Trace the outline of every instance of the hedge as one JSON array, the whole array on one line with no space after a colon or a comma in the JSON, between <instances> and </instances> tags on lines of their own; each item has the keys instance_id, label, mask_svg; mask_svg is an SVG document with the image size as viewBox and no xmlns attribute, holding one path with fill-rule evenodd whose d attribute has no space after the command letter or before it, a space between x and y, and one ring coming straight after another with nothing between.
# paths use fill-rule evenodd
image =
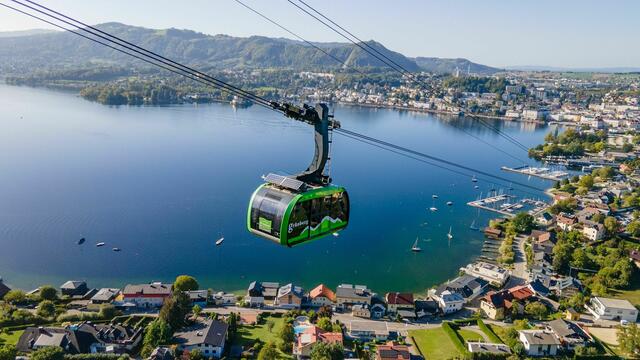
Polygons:
<instances>
[{"instance_id":1,"label":"hedge","mask_svg":"<svg viewBox=\"0 0 640 360\"><path fill-rule=\"evenodd\" d=\"M469 352L465 346L464 341L458 333L451 327L450 322L446 321L441 324L444 331L445 331L456 348L464 357L468 357Z\"/></svg>"},{"instance_id":2,"label":"hedge","mask_svg":"<svg viewBox=\"0 0 640 360\"><path fill-rule=\"evenodd\" d=\"M476 319L474 318L464 318L460 319L455 319L450 322L454 323L455 325L464 326L470 325L476 323Z\"/></svg>"},{"instance_id":3,"label":"hedge","mask_svg":"<svg viewBox=\"0 0 640 360\"><path fill-rule=\"evenodd\" d=\"M98 353L94 354L64 354L64 360L116 360L122 358L128 358L128 355L111 354Z\"/></svg>"},{"instance_id":4,"label":"hedge","mask_svg":"<svg viewBox=\"0 0 640 360\"><path fill-rule=\"evenodd\" d=\"M481 331L488 336L491 342L501 344L502 342L500 338L484 323L482 319L477 319L477 324Z\"/></svg>"}]
</instances>

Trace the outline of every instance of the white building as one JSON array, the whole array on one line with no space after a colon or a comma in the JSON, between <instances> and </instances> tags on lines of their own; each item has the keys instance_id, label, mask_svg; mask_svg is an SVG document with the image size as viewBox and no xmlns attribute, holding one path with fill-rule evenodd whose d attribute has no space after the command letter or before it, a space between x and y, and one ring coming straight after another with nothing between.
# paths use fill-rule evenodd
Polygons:
<instances>
[{"instance_id":1,"label":"white building","mask_svg":"<svg viewBox=\"0 0 640 360\"><path fill-rule=\"evenodd\" d=\"M228 325L223 322L215 320L208 320L183 329L175 333L173 339L179 349L185 351L199 350L205 358L214 358L218 359L222 357L224 350L225 343L227 339Z\"/></svg>"},{"instance_id":2,"label":"white building","mask_svg":"<svg viewBox=\"0 0 640 360\"><path fill-rule=\"evenodd\" d=\"M448 290L443 291L436 299L438 302L441 309L444 314L449 314L454 313L461 310L465 302L464 298L460 294L451 292Z\"/></svg>"},{"instance_id":3,"label":"white building","mask_svg":"<svg viewBox=\"0 0 640 360\"><path fill-rule=\"evenodd\" d=\"M541 330L519 330L519 339L523 344L527 355L532 356L554 356L556 355L561 344L558 338L553 334L549 332Z\"/></svg>"},{"instance_id":4,"label":"white building","mask_svg":"<svg viewBox=\"0 0 640 360\"><path fill-rule=\"evenodd\" d=\"M592 241L596 241L602 239L605 234L605 229L603 225L599 223L586 222L583 227L582 234L588 239Z\"/></svg>"},{"instance_id":5,"label":"white building","mask_svg":"<svg viewBox=\"0 0 640 360\"><path fill-rule=\"evenodd\" d=\"M617 299L598 297L592 297L590 300L589 306L586 306L587 310L594 315L596 320L624 320L635 323L637 319L638 311L628 300Z\"/></svg>"},{"instance_id":6,"label":"white building","mask_svg":"<svg viewBox=\"0 0 640 360\"><path fill-rule=\"evenodd\" d=\"M502 287L510 277L510 272L507 270L499 266L484 262L478 262L471 264L467 265L465 268L461 268L466 274L481 278L482 279L488 281L492 285L496 287Z\"/></svg>"}]
</instances>

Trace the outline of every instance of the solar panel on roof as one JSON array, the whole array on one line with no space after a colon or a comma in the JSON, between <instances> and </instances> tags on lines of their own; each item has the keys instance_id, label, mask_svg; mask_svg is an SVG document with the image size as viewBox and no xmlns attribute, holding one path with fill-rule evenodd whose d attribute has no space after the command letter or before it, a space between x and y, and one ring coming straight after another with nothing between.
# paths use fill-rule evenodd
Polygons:
<instances>
[{"instance_id":1,"label":"solar panel on roof","mask_svg":"<svg viewBox=\"0 0 640 360\"><path fill-rule=\"evenodd\" d=\"M265 177L265 181L272 184L290 189L295 191L299 190L304 184L304 182L288 177L280 175L274 174L269 174Z\"/></svg>"}]
</instances>

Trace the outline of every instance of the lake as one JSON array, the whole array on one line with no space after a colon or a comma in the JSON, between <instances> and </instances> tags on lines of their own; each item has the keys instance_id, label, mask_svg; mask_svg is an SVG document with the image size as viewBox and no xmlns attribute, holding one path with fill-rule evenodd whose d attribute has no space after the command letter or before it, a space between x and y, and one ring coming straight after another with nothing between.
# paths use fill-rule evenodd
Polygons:
<instances>
[{"instance_id":1,"label":"lake","mask_svg":"<svg viewBox=\"0 0 640 360\"><path fill-rule=\"evenodd\" d=\"M481 228L494 216L465 205L497 185L481 180L476 190L468 176L463 176L335 135L331 168L334 182L347 188L352 203L349 227L337 237L324 238L295 248L285 248L247 233L245 222L249 198L266 173L295 173L306 168L313 153L312 128L256 106L237 110L225 104L154 107L111 107L89 102L71 94L40 89L0 85L0 274L6 283L27 289L48 283L56 286L67 280L87 280L89 287L120 286L134 282L171 281L179 274L195 275L203 287L229 291L245 289L252 280L294 282L309 289L321 282L333 287L341 283L365 284L376 291L420 291L457 275L458 269L480 255L483 234L468 228L474 219ZM474 120L359 107L336 106L335 115L343 127L539 187L548 187L551 183L501 171L500 165L518 165L517 161L478 140L489 142L524 160L526 153ZM495 126L528 146L540 143L548 129L532 124L490 121ZM423 253L409 251L417 236ZM224 235L224 245L216 247L214 241ZM449 242L446 235L451 226L454 238ZM88 239L84 245L75 244L82 237ZM427 209L434 205L441 210L433 213ZM105 247L95 247L96 242L106 242ZM118 253L111 251L112 246L123 249ZM431 194L439 194L435 203Z\"/></svg>"}]
</instances>

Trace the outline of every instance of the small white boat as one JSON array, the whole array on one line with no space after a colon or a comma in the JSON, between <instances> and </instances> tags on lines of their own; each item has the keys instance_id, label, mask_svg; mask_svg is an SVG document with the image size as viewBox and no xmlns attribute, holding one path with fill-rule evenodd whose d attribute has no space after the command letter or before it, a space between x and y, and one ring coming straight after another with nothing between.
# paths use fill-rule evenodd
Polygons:
<instances>
[{"instance_id":1,"label":"small white boat","mask_svg":"<svg viewBox=\"0 0 640 360\"><path fill-rule=\"evenodd\" d=\"M478 181L476 177L474 176L476 175L474 175L471 180L473 182L477 182Z\"/></svg>"},{"instance_id":2,"label":"small white boat","mask_svg":"<svg viewBox=\"0 0 640 360\"><path fill-rule=\"evenodd\" d=\"M338 237L339 235L339 233L335 232L331 234L335 237Z\"/></svg>"},{"instance_id":3,"label":"small white boat","mask_svg":"<svg viewBox=\"0 0 640 360\"><path fill-rule=\"evenodd\" d=\"M112 251L116 252L120 252L121 250L121 249L117 247L113 247L115 248L112 248Z\"/></svg>"},{"instance_id":4,"label":"small white boat","mask_svg":"<svg viewBox=\"0 0 640 360\"><path fill-rule=\"evenodd\" d=\"M432 196L433 199L437 199L438 197L438 195L434 194Z\"/></svg>"},{"instance_id":5,"label":"small white boat","mask_svg":"<svg viewBox=\"0 0 640 360\"><path fill-rule=\"evenodd\" d=\"M450 227L449 234L448 232L447 236L450 241L453 237L452 232L452 228Z\"/></svg>"},{"instance_id":6,"label":"small white boat","mask_svg":"<svg viewBox=\"0 0 640 360\"><path fill-rule=\"evenodd\" d=\"M435 212L439 210L435 207L432 207L428 209L433 212Z\"/></svg>"},{"instance_id":7,"label":"small white boat","mask_svg":"<svg viewBox=\"0 0 640 360\"><path fill-rule=\"evenodd\" d=\"M98 242L96 245L96 247L101 247L105 245L105 243L103 242Z\"/></svg>"},{"instance_id":8,"label":"small white boat","mask_svg":"<svg viewBox=\"0 0 640 360\"><path fill-rule=\"evenodd\" d=\"M216 239L215 245L218 246L222 244L224 240L224 237L219 238L217 241Z\"/></svg>"},{"instance_id":9,"label":"small white boat","mask_svg":"<svg viewBox=\"0 0 640 360\"><path fill-rule=\"evenodd\" d=\"M452 201L448 201L446 204L449 206L452 206L453 204L453 202Z\"/></svg>"},{"instance_id":10,"label":"small white boat","mask_svg":"<svg viewBox=\"0 0 640 360\"><path fill-rule=\"evenodd\" d=\"M418 241L419 241L418 237L417 237L411 249L411 251L416 252L421 252L422 250L418 245Z\"/></svg>"},{"instance_id":11,"label":"small white boat","mask_svg":"<svg viewBox=\"0 0 640 360\"><path fill-rule=\"evenodd\" d=\"M479 189L479 187L480 186L476 185L475 184L474 189Z\"/></svg>"}]
</instances>

